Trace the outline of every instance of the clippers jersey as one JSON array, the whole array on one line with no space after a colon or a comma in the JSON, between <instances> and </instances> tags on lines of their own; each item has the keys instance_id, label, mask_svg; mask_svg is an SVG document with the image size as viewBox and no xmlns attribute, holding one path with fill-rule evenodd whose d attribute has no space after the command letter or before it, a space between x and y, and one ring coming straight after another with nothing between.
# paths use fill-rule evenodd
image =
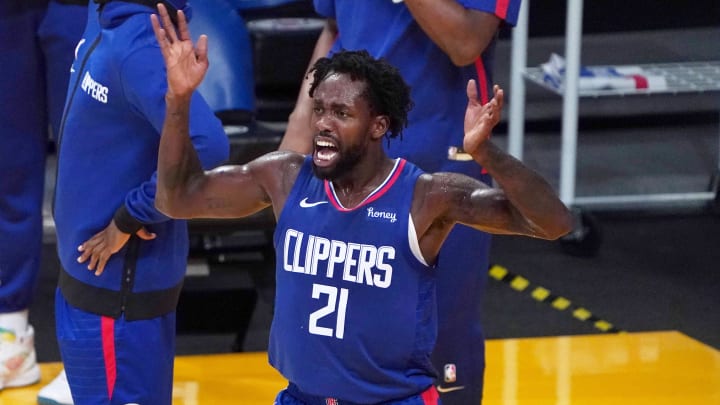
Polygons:
<instances>
[{"instance_id":1,"label":"clippers jersey","mask_svg":"<svg viewBox=\"0 0 720 405\"><path fill-rule=\"evenodd\" d=\"M437 335L434 269L423 263L413 251L411 240L415 243L415 252L419 252L414 227L410 220L410 209L417 179L423 172L407 161L399 159L384 183L355 208L344 208L335 195L331 183L317 178L312 171L312 160L307 157L278 219L275 235L277 292L268 353L270 362L286 378L306 394L362 403L377 403L418 394L432 385L435 375L429 357Z\"/></svg>"}]
</instances>

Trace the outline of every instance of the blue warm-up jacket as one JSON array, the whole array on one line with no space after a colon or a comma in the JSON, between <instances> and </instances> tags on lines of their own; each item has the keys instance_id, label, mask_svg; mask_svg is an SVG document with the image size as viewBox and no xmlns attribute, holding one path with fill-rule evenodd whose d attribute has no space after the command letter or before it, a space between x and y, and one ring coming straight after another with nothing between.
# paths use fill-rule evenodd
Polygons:
<instances>
[{"instance_id":1,"label":"blue warm-up jacket","mask_svg":"<svg viewBox=\"0 0 720 405\"><path fill-rule=\"evenodd\" d=\"M115 317L124 315L127 320L152 318L175 310L185 272L188 249L187 225L185 221L169 219L154 207L158 147L165 114L166 76L164 62L150 23L150 14L157 11L150 6L122 1L111 1L101 6L90 2L87 28L76 49L58 142L58 163L54 207L58 252L62 267L59 285L64 298L72 305L89 312ZM78 263L78 246L106 227L114 217L126 227L136 228L141 225L158 236L153 240L145 241L134 235L123 248L111 257L101 275L96 277L87 267L87 263ZM229 156L229 144L221 124L205 101L196 93L191 102L190 135L205 169L224 163ZM186 15L190 11L184 0L172 0L185 6Z\"/></svg>"}]
</instances>

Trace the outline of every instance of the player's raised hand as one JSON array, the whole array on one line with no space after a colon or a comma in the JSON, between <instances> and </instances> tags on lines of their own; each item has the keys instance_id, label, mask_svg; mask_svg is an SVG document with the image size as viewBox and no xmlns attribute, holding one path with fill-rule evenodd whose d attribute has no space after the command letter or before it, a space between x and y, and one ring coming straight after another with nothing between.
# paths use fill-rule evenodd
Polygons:
<instances>
[{"instance_id":1,"label":"player's raised hand","mask_svg":"<svg viewBox=\"0 0 720 405\"><path fill-rule=\"evenodd\" d=\"M463 144L464 151L472 155L478 148L488 140L494 127L499 123L503 104L504 94L503 90L497 85L493 86L494 96L488 103L482 105L478 97L477 87L474 80L468 80L467 90L468 102L465 116L464 127L465 134Z\"/></svg>"},{"instance_id":2,"label":"player's raised hand","mask_svg":"<svg viewBox=\"0 0 720 405\"><path fill-rule=\"evenodd\" d=\"M197 44L193 44L185 15L180 9L177 13L177 28L173 23L165 6L160 3L157 5L158 15L151 14L151 22L166 65L168 84L168 92L177 96L189 96L199 85L208 69L207 46L207 35L200 35Z\"/></svg>"}]
</instances>

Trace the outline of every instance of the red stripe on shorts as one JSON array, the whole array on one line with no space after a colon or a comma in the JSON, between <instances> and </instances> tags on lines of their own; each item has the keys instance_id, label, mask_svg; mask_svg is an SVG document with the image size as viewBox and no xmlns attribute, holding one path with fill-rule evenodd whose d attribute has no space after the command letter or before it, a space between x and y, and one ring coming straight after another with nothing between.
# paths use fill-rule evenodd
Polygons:
<instances>
[{"instance_id":1,"label":"red stripe on shorts","mask_svg":"<svg viewBox=\"0 0 720 405\"><path fill-rule=\"evenodd\" d=\"M108 393L108 398L111 400L117 375L116 361L114 339L114 324L115 320L113 318L102 316L101 319L101 330L103 351Z\"/></svg>"},{"instance_id":2,"label":"red stripe on shorts","mask_svg":"<svg viewBox=\"0 0 720 405\"><path fill-rule=\"evenodd\" d=\"M424 405L438 405L439 395L435 387L436 386L432 386L429 388L421 394L421 396Z\"/></svg>"}]
</instances>

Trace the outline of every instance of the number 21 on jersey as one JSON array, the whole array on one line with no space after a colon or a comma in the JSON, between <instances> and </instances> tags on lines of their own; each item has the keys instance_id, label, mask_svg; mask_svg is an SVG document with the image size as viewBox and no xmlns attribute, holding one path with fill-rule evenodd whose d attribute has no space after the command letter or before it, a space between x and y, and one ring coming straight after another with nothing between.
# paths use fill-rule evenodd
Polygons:
<instances>
[{"instance_id":1,"label":"number 21 on jersey","mask_svg":"<svg viewBox=\"0 0 720 405\"><path fill-rule=\"evenodd\" d=\"M348 297L348 289L319 284L313 284L312 298L317 299L324 299L327 295L327 304L323 307L310 314L309 321L309 332L313 334L331 337L333 336L339 339L343 339L345 327L345 319ZM333 331L333 328L318 326L318 321L324 317L329 316L336 312L336 323Z\"/></svg>"}]
</instances>

